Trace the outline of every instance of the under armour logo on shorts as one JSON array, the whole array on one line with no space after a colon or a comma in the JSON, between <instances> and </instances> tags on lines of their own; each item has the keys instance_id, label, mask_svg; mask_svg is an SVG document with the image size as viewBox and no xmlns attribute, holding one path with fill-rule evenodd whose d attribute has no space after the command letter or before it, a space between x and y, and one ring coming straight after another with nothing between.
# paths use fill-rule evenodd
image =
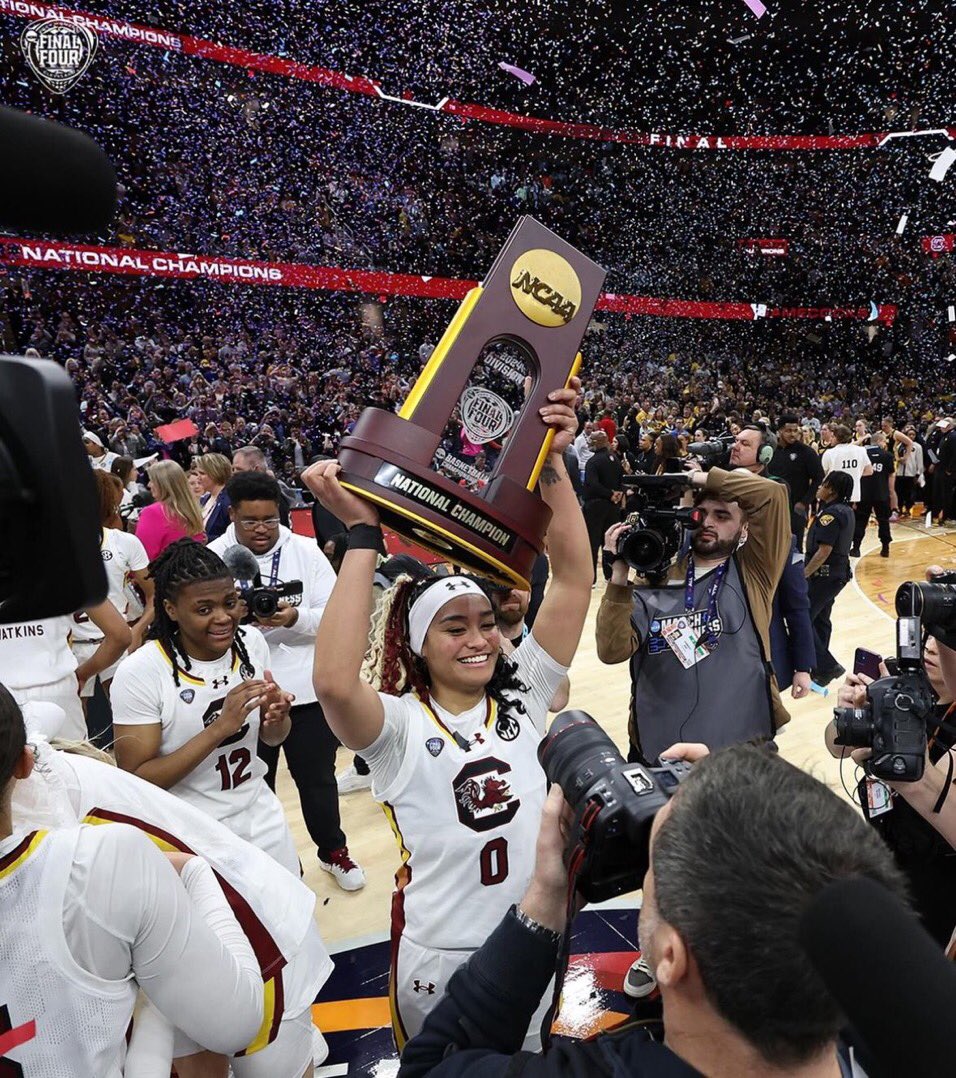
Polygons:
<instances>
[{"instance_id":1,"label":"under armour logo on shorts","mask_svg":"<svg viewBox=\"0 0 956 1078\"><path fill-rule=\"evenodd\" d=\"M417 979L413 982L413 990L417 993L425 993L431 995L435 993L436 984L429 982L423 982Z\"/></svg>"}]
</instances>

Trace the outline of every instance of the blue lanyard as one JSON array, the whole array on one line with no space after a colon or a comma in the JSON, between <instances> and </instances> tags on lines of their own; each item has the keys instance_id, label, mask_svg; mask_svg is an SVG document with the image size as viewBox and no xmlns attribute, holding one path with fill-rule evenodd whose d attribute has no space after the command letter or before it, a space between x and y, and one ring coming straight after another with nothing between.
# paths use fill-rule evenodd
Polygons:
<instances>
[{"instance_id":1,"label":"blue lanyard","mask_svg":"<svg viewBox=\"0 0 956 1078\"><path fill-rule=\"evenodd\" d=\"M718 594L728 571L729 557L715 570L708 592L708 601L704 624L704 629L700 636L700 642L711 647L716 638L710 627L716 619ZM685 613L691 613L695 608L694 584L695 580L695 567L692 553L688 555L687 570L685 581Z\"/></svg>"},{"instance_id":2,"label":"blue lanyard","mask_svg":"<svg viewBox=\"0 0 956 1078\"><path fill-rule=\"evenodd\" d=\"M281 548L273 553L272 557L271 570L269 580L269 586L274 587L277 585L279 577L278 576L279 565L281 557Z\"/></svg>"}]
</instances>

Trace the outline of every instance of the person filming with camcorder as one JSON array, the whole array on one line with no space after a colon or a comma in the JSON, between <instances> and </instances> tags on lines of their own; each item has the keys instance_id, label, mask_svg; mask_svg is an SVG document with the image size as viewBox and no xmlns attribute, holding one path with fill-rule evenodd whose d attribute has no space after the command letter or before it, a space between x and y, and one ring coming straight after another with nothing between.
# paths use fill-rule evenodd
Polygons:
<instances>
[{"instance_id":1,"label":"person filming with camcorder","mask_svg":"<svg viewBox=\"0 0 956 1078\"><path fill-rule=\"evenodd\" d=\"M704 758L692 767L680 759L667 760L659 770L626 762L600 727L585 713L573 710L557 717L537 753L551 785L539 832L534 873L521 902L511 908L481 948L451 978L447 992L403 1052L399 1078L611 1078L666 1076L833 1078L853 1074L848 1046L839 1037L844 1018L803 943L803 914L834 884L857 876L902 895L903 882L888 850L850 807L826 787L767 748L741 744ZM587 1041L549 1041L550 1015L543 1028L544 1054L519 1051L527 1024L553 977L559 1002L574 914L583 902L616 896L642 886L641 941L661 990L663 1022L630 1022ZM703 745L675 745L662 755L696 759L708 751Z\"/></svg>"},{"instance_id":2,"label":"person filming with camcorder","mask_svg":"<svg viewBox=\"0 0 956 1078\"><path fill-rule=\"evenodd\" d=\"M773 595L790 551L789 503L785 486L743 470L727 471L717 466L680 475L651 477L634 476L626 481L634 492L627 520L608 529L604 545L612 561L612 575L598 611L596 631L598 656L604 663L631 663L630 758L649 763L674 741L700 741L715 749L752 738L769 738L790 718L781 701L771 667L769 634ZM672 506L670 494L674 492L693 491L692 506ZM629 580L632 569L638 578L633 586Z\"/></svg>"}]
</instances>

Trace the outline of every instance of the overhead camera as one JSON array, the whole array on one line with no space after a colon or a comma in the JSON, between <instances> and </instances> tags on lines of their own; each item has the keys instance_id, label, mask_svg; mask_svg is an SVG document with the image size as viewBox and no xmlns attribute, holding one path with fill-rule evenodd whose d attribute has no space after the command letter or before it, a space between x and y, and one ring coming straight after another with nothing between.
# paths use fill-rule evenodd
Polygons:
<instances>
[{"instance_id":1,"label":"overhead camera","mask_svg":"<svg viewBox=\"0 0 956 1078\"><path fill-rule=\"evenodd\" d=\"M626 762L604 730L585 711L569 710L556 717L538 748L538 758L549 783L558 783L573 813L566 854L571 882L587 902L599 902L640 888L648 866L650 830L654 818L689 772L692 765L679 761L661 760L657 768Z\"/></svg>"},{"instance_id":2,"label":"overhead camera","mask_svg":"<svg viewBox=\"0 0 956 1078\"><path fill-rule=\"evenodd\" d=\"M656 476L626 476L621 480L625 491L630 492L630 511L624 520L628 527L618 537L617 555L643 576L652 580L664 578L679 551L686 531L698 528L702 520L701 511L692 507L675 507L672 503L682 490L689 486L689 476L678 473Z\"/></svg>"}]
</instances>

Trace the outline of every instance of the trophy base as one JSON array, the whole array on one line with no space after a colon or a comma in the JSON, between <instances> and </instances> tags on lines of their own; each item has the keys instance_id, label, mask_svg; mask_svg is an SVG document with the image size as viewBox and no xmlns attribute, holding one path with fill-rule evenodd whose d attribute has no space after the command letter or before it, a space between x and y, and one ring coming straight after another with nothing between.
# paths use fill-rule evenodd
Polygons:
<instances>
[{"instance_id":1,"label":"trophy base","mask_svg":"<svg viewBox=\"0 0 956 1078\"><path fill-rule=\"evenodd\" d=\"M378 409L366 409L352 435L342 440L339 456L342 471L339 477L344 486L377 506L383 525L447 561L503 583L529 591L532 565L542 548L551 513L538 496L505 476L493 477L487 489L488 500L434 471L429 464L438 441L433 434L408 421ZM489 501L494 500L493 516L489 511Z\"/></svg>"}]
</instances>

